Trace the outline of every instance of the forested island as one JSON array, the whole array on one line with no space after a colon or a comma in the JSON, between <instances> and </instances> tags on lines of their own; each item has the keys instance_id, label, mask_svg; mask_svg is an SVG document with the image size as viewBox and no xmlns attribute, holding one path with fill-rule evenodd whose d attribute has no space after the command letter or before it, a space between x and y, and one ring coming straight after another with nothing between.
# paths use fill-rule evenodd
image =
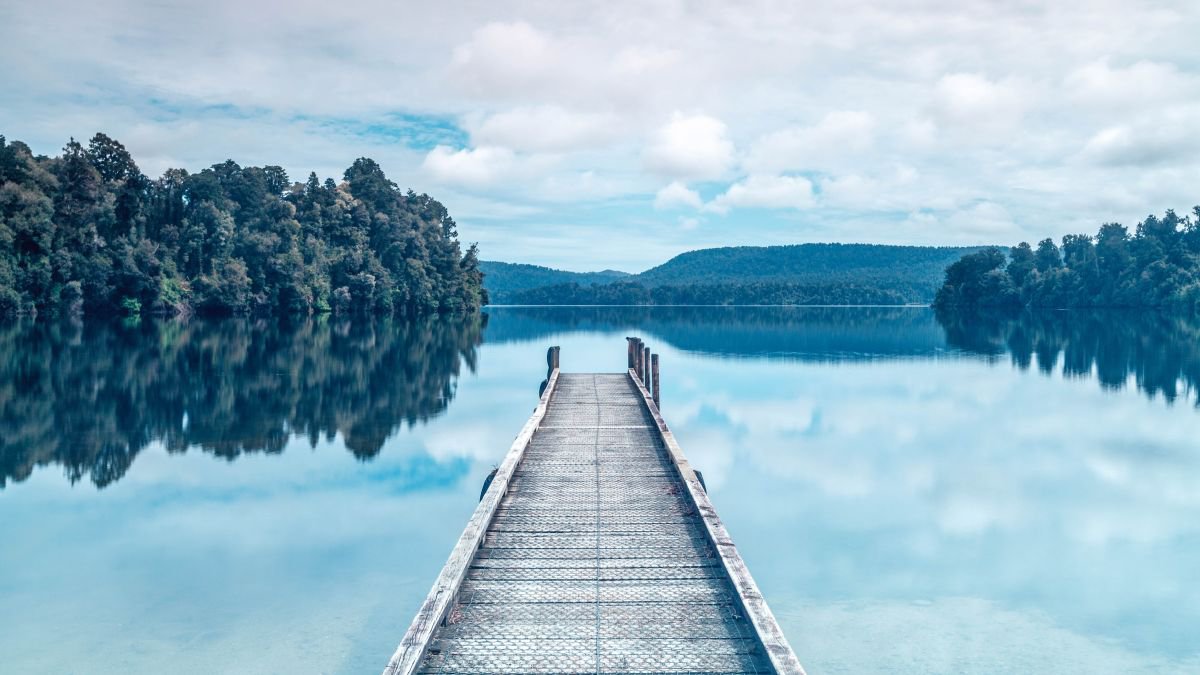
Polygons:
<instances>
[{"instance_id":1,"label":"forested island","mask_svg":"<svg viewBox=\"0 0 1200 675\"><path fill-rule=\"evenodd\" d=\"M341 184L310 173L305 183L292 182L280 166L243 167L230 160L195 173L171 168L156 180L145 176L122 144L99 132L85 146L72 138L59 157L34 156L26 144L0 137L0 315L52 312L99 314L288 314L371 312L411 316L440 312L474 311L487 301L475 245L461 250L454 222L443 205L427 195L401 191L373 159L359 158L345 172Z\"/></svg>"},{"instance_id":2,"label":"forested island","mask_svg":"<svg viewBox=\"0 0 1200 675\"><path fill-rule=\"evenodd\" d=\"M1162 218L1152 215L1138 224L1132 236L1125 226L1115 223L1103 224L1095 236L1083 234L1064 236L1061 247L1049 238L1040 241L1035 249L1024 241L1007 251L994 247L964 256L946 269L944 283L934 300L938 308L971 307L1034 308L1122 307L1167 308L1189 312L1200 312L1200 205L1184 218L1169 209Z\"/></svg>"}]
</instances>

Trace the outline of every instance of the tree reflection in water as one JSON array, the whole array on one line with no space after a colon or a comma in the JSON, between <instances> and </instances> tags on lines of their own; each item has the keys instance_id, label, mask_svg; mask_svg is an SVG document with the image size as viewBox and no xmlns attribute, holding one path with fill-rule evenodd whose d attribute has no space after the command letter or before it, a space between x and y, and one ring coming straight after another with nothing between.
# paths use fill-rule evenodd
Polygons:
<instances>
[{"instance_id":1,"label":"tree reflection in water","mask_svg":"<svg viewBox=\"0 0 1200 675\"><path fill-rule=\"evenodd\" d=\"M1076 310L1072 311L981 312L939 311L936 316L945 331L948 345L967 352L997 357L1007 353L1018 368L1027 370L1034 366L1048 375L1060 368L1065 377L1096 378L1103 388L1117 390L1124 388L1132 375L1137 388L1152 398L1160 394L1169 404L1182 397L1200 407L1200 322L1191 317L1152 312Z\"/></svg>"},{"instance_id":2,"label":"tree reflection in water","mask_svg":"<svg viewBox=\"0 0 1200 675\"><path fill-rule=\"evenodd\" d=\"M461 364L474 371L484 322L478 315L409 321L361 317L353 319L321 318L287 322L243 319L140 322L136 323L18 322L0 327L0 486L27 478L37 466L60 463L73 483L86 476L99 488L123 477L138 453L153 442L161 442L170 453L196 448L230 459L249 452L280 453L291 436L305 436L311 443L340 434L346 447L359 459L372 459L395 429L427 420L445 410L454 395Z\"/></svg>"}]
</instances>

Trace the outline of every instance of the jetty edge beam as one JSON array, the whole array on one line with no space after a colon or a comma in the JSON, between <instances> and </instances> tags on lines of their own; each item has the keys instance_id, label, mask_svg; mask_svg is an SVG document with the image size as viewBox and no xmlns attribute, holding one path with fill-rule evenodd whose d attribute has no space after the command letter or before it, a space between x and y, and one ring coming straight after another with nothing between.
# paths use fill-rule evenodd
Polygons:
<instances>
[{"instance_id":1,"label":"jetty edge beam","mask_svg":"<svg viewBox=\"0 0 1200 675\"><path fill-rule=\"evenodd\" d=\"M449 558L385 669L383 675L409 675L416 671L435 631L445 618L460 588L472 561L483 540L493 516L531 439L545 415L558 380L559 368L553 367L544 390L534 411L511 445L509 450L455 546Z\"/></svg>"},{"instance_id":2,"label":"jetty edge beam","mask_svg":"<svg viewBox=\"0 0 1200 675\"><path fill-rule=\"evenodd\" d=\"M711 574L720 574L712 580L725 588L723 601L741 611L733 616L743 627L745 644L759 646L748 653L759 653L758 665L749 666L755 673L769 665L771 671L791 675L804 675L804 671L707 495L702 479L690 465L659 409L658 354L653 354L640 338L627 338L627 369L624 378L628 388L609 389L606 395L594 394L605 405L621 405L628 411L641 406L646 426L642 426L642 437L652 444L645 449L657 454L667 474L659 474L682 489L670 488L670 494L679 494L691 515L691 536L706 540ZM438 655L457 653L458 647L448 652L445 637L467 606L457 605L459 594L475 595L480 582L465 580L479 578L473 564L491 540L488 535L495 522L503 523L504 519L497 516L517 474L528 475L531 469L519 469L535 437L542 439L530 462L545 451L546 439L538 432L549 411L556 410L555 399L562 376L559 369L559 347L548 349L548 374L536 408L514 441L483 495L445 565L384 671L384 675L409 675L446 657ZM596 606L595 672L601 672L600 604ZM565 376L572 382L589 377L615 383L619 374L581 373ZM614 667L604 666L603 672L629 672L623 660ZM569 408L578 403L569 392L577 385L568 385L565 404ZM699 638L683 634L669 637L675 644ZM596 575L600 574L600 538L596 542ZM596 454L596 488L600 489L601 472L599 458ZM560 628L545 637L567 637ZM508 644L501 640L497 645L501 654L507 651ZM490 627L490 623L454 625L454 630L469 625ZM678 629L678 624L668 623L660 625L667 630ZM468 672L487 671L480 662ZM579 420L580 429L589 428L587 420ZM561 420L546 428L560 430ZM596 594L600 593L601 579L596 577ZM661 672L680 672L675 667ZM594 672L589 666L580 672ZM595 603L602 602L598 594Z\"/></svg>"}]
</instances>

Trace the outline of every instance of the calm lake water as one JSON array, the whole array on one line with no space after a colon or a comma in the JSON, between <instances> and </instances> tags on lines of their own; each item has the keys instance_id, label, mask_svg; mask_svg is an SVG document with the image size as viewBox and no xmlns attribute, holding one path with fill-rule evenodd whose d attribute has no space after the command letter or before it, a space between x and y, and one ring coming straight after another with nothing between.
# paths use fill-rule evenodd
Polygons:
<instances>
[{"instance_id":1,"label":"calm lake water","mask_svg":"<svg viewBox=\"0 0 1200 675\"><path fill-rule=\"evenodd\" d=\"M259 322L235 320L127 324L9 323L0 332L0 673L375 673L382 669L474 509L484 477L501 458L536 403L548 345L561 345L563 370L621 371L627 335L640 335L662 355L662 407L798 655L810 673L1199 673L1200 660L1200 324L1147 315L1055 313L1018 317L937 317L926 308L491 308L484 324L476 320Z\"/></svg>"}]
</instances>

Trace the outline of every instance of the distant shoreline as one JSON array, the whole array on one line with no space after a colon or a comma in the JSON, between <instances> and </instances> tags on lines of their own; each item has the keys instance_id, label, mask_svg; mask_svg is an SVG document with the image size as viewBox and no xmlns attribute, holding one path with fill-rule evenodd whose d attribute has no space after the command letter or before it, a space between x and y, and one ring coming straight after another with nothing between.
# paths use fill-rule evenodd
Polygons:
<instances>
[{"instance_id":1,"label":"distant shoreline","mask_svg":"<svg viewBox=\"0 0 1200 675\"><path fill-rule=\"evenodd\" d=\"M845 308L860 307L883 308L931 308L931 303L922 303L918 304L491 304L483 306L480 311L485 311L489 308L521 308L540 307L555 308L619 307L642 308L676 308L685 307L708 308L776 308L787 307L804 308L808 307L819 308L834 308L841 307Z\"/></svg>"}]
</instances>

